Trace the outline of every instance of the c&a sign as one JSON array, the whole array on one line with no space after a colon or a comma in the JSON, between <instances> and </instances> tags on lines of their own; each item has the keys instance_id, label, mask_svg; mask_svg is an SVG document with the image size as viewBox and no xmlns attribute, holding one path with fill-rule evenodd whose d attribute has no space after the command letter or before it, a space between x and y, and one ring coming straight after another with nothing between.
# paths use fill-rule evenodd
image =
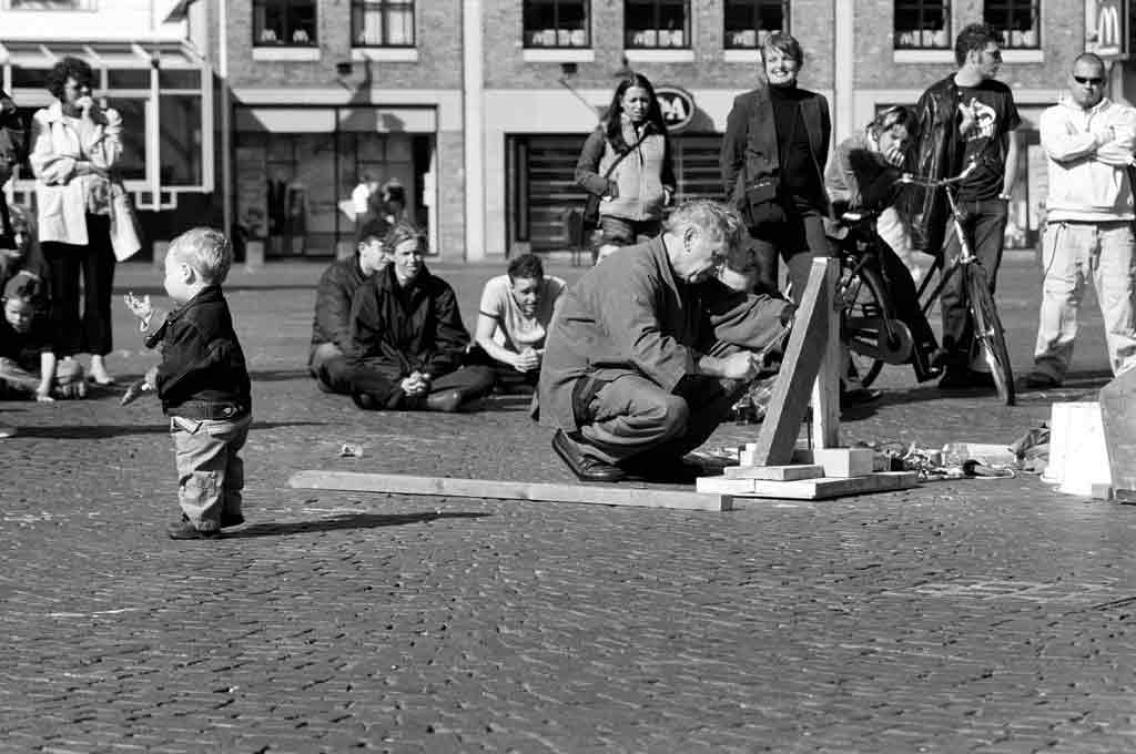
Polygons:
<instances>
[{"instance_id":1,"label":"c&a sign","mask_svg":"<svg viewBox=\"0 0 1136 754\"><path fill-rule=\"evenodd\" d=\"M655 88L656 97L661 109L665 124L669 132L677 132L689 125L695 114L695 106L693 96L684 90L674 86L660 85Z\"/></svg>"}]
</instances>

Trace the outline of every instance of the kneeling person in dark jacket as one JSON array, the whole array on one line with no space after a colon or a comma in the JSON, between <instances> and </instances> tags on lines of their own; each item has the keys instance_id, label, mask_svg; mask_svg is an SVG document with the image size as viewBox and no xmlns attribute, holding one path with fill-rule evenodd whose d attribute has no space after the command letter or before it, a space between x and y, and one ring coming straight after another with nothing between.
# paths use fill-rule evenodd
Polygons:
<instances>
[{"instance_id":1,"label":"kneeling person in dark jacket","mask_svg":"<svg viewBox=\"0 0 1136 754\"><path fill-rule=\"evenodd\" d=\"M310 372L323 392L351 394L351 362L345 355L350 337L350 313L355 292L373 275L389 264L390 256L385 251L382 238L366 234L359 243L355 254L349 258L337 261L330 265L322 275L317 288L313 330L308 364Z\"/></svg>"},{"instance_id":2,"label":"kneeling person in dark jacket","mask_svg":"<svg viewBox=\"0 0 1136 754\"><path fill-rule=\"evenodd\" d=\"M430 273L424 265L421 232L408 223L399 223L385 236L384 247L393 255L393 262L366 282L356 292L351 311L351 358L355 365L352 376L355 402L364 409L457 411L462 405L488 394L495 380L492 369L482 366L461 366L470 337L463 324L454 290L447 283Z\"/></svg>"},{"instance_id":3,"label":"kneeling person in dark jacket","mask_svg":"<svg viewBox=\"0 0 1136 754\"><path fill-rule=\"evenodd\" d=\"M219 537L221 528L243 523L242 504L244 464L238 453L245 443L251 422L250 382L246 363L221 286L229 271L233 256L231 244L221 232L208 228L194 228L173 240L165 258L164 289L178 306L145 341L147 348L160 348L163 361L146 373L146 383L161 399L164 412L170 419L179 478L179 502L183 512L182 519L169 527L168 534L172 539L203 539Z\"/></svg>"}]
</instances>

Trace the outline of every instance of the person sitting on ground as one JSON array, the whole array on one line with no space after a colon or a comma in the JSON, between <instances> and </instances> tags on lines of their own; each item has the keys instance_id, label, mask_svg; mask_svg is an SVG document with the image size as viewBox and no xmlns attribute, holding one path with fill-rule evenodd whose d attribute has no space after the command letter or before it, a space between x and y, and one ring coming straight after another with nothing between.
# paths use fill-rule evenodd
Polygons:
<instances>
[{"instance_id":1,"label":"person sitting on ground","mask_svg":"<svg viewBox=\"0 0 1136 754\"><path fill-rule=\"evenodd\" d=\"M905 151L915 133L916 123L914 113L906 107L896 106L884 110L863 130L840 143L825 172L826 189L837 216L848 210L878 211L876 230L881 244L877 246L880 269L899 318L909 329L913 342L910 360L920 383L941 376L943 370L932 363L939 349L937 339L919 303L914 270L919 271L906 222L892 205L897 194L897 180Z\"/></svg>"},{"instance_id":2,"label":"person sitting on ground","mask_svg":"<svg viewBox=\"0 0 1136 754\"><path fill-rule=\"evenodd\" d=\"M354 255L331 264L322 275L317 288L314 319L308 365L310 373L323 392L351 394L348 372L351 364L345 355L349 345L352 300L359 286L390 263L390 255L386 253L381 238L367 234L361 240Z\"/></svg>"},{"instance_id":3,"label":"person sitting on ground","mask_svg":"<svg viewBox=\"0 0 1136 754\"><path fill-rule=\"evenodd\" d=\"M85 373L81 365L73 360L57 360L51 340L49 287L47 280L49 269L42 256L35 238L33 214L19 204L10 207L11 249L0 249L0 290L3 294L4 322L0 324L0 377L0 396L17 399L34 397L42 402L57 398L83 398L87 393Z\"/></svg>"},{"instance_id":4,"label":"person sitting on ground","mask_svg":"<svg viewBox=\"0 0 1136 754\"><path fill-rule=\"evenodd\" d=\"M713 277L741 241L742 223L735 211L715 201L692 201L678 207L667 221L663 234L642 244L625 248L588 272L564 294L548 335L538 391L540 423L556 430L552 442L554 450L580 480L614 482L630 476L662 481L690 481L681 457L704 442L729 413L737 397L764 366L760 351L781 337L792 318L792 304L782 299L732 290Z\"/></svg>"},{"instance_id":5,"label":"person sitting on ground","mask_svg":"<svg viewBox=\"0 0 1136 754\"><path fill-rule=\"evenodd\" d=\"M407 222L399 222L388 232L382 245L392 253L393 262L358 288L354 298L350 319L351 390L357 406L364 409L454 411L493 390L494 370L481 365L460 366L471 337L463 325L456 296L451 286L424 267L422 231Z\"/></svg>"},{"instance_id":6,"label":"person sitting on ground","mask_svg":"<svg viewBox=\"0 0 1136 754\"><path fill-rule=\"evenodd\" d=\"M506 274L492 278L486 284L482 294L474 343L467 362L494 366L499 388L519 383L535 387L539 374L545 338L556 304L566 287L565 281L558 277L545 275L540 257L528 252L510 261Z\"/></svg>"},{"instance_id":7,"label":"person sitting on ground","mask_svg":"<svg viewBox=\"0 0 1136 754\"><path fill-rule=\"evenodd\" d=\"M9 400L32 399L42 402L50 402L57 398L81 398L86 396L87 390L82 367L75 362L57 360L51 347L47 317L47 288L41 277L27 270L21 270L6 282L3 289L3 320L0 324L0 398Z\"/></svg>"}]
</instances>

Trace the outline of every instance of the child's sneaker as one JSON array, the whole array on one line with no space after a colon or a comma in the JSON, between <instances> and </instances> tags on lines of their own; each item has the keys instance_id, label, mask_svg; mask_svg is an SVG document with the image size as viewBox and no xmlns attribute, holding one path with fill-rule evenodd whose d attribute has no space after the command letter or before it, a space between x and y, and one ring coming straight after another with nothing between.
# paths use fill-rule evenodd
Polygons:
<instances>
[{"instance_id":1,"label":"child's sneaker","mask_svg":"<svg viewBox=\"0 0 1136 754\"><path fill-rule=\"evenodd\" d=\"M167 533L170 539L181 540L217 539L222 537L222 533L220 529L203 531L198 529L187 519L183 516L181 520L169 525L167 529Z\"/></svg>"}]
</instances>

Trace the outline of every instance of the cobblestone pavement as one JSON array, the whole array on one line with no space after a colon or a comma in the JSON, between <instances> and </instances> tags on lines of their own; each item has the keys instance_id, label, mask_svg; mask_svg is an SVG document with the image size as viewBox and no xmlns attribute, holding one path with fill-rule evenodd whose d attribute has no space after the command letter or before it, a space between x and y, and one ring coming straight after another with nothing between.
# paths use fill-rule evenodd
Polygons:
<instances>
[{"instance_id":1,"label":"cobblestone pavement","mask_svg":"<svg viewBox=\"0 0 1136 754\"><path fill-rule=\"evenodd\" d=\"M1059 495L1034 478L934 483L909 491L814 503L782 502L726 513L318 492L289 489L288 474L306 468L398 471L546 481L569 479L517 399L495 399L481 415L360 414L347 399L319 394L303 372L316 266L276 265L254 275L235 270L229 295L253 371L256 420L247 450L247 524L220 542L171 542L163 526L177 515L171 446L156 404L145 400L121 409L112 390L80 403L0 404L0 421L20 426L20 436L2 442L0 621L7 643L0 658L0 750L18 752L381 751L402 752L1124 752L1136 749L1133 613L1136 608L1136 508ZM845 416L845 439L1007 442L1047 417L1051 400L1077 398L1102 385L1106 368L1098 315L1090 313L1072 388L1050 394L1026 393L1019 408L1001 408L991 396L944 397L894 367L885 374L886 398L870 411ZM1029 367L1039 277L1030 259L1007 259L1000 294L1017 368ZM156 357L140 351L121 306L111 367L122 376L141 374ZM438 268L456 282L471 327L480 283L495 268ZM119 290L156 291L159 279L142 264L120 268ZM754 428L729 425L712 442L742 442ZM338 458L345 441L363 446L361 459Z\"/></svg>"}]
</instances>

